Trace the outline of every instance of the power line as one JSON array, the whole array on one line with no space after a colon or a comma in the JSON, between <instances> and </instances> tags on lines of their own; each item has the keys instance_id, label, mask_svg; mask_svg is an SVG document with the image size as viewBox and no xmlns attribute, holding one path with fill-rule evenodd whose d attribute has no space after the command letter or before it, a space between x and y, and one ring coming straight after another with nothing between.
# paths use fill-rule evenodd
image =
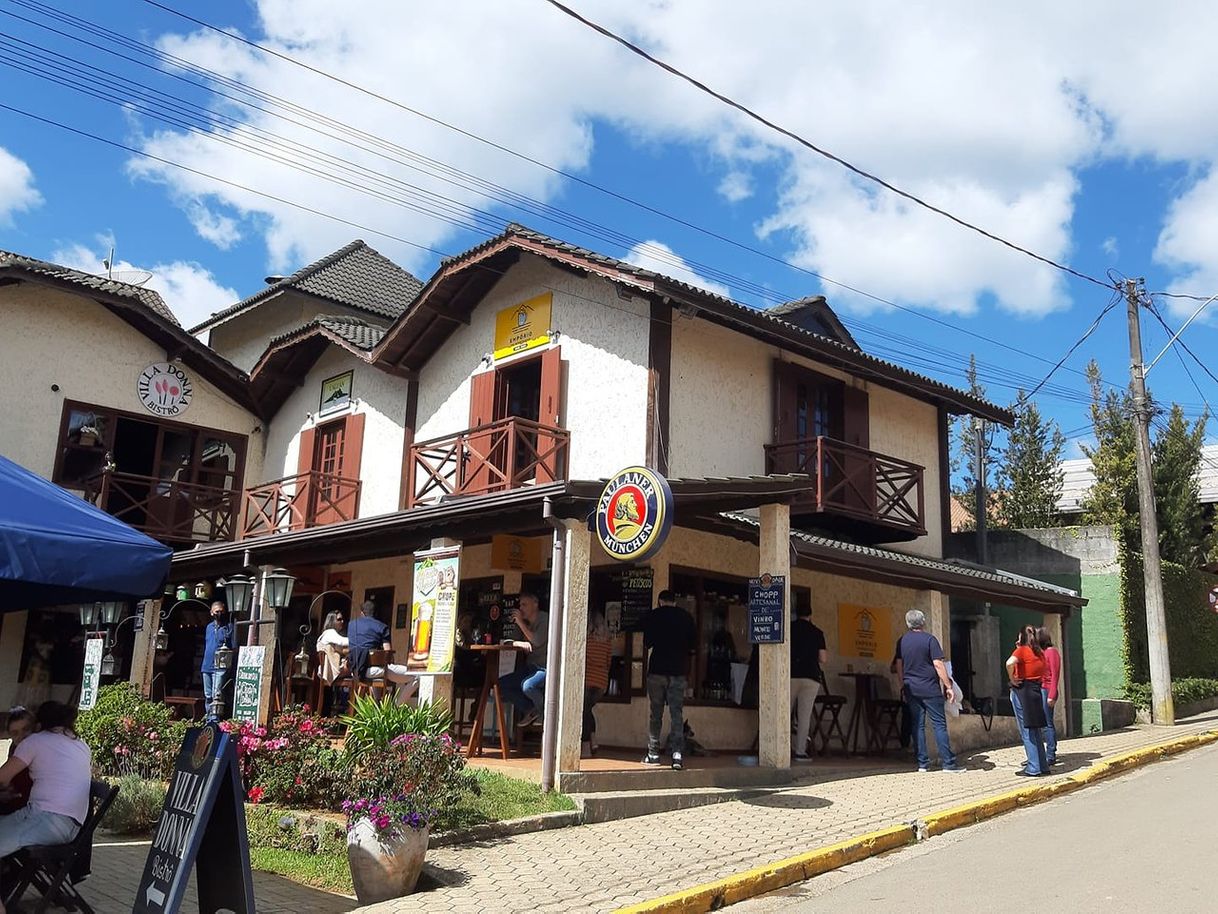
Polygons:
<instances>
[{"instance_id":1,"label":"power line","mask_svg":"<svg viewBox=\"0 0 1218 914\"><path fill-rule=\"evenodd\" d=\"M1107 305L1102 309L1089 326L1054 366L1027 396L1030 400L1048 381L1052 376L1064 363L1098 327L1103 318L1122 300L1118 292Z\"/></svg>"},{"instance_id":2,"label":"power line","mask_svg":"<svg viewBox=\"0 0 1218 914\"><path fill-rule=\"evenodd\" d=\"M864 179L870 181L907 200L976 233L1065 273L1106 288L1112 288L1110 284L1032 251L963 219L853 164L847 160L815 144L798 134L772 121L743 104L718 91L605 27L588 19L557 0L544 1L570 17L624 47L628 50L739 112Z\"/></svg>"},{"instance_id":3,"label":"power line","mask_svg":"<svg viewBox=\"0 0 1218 914\"><path fill-rule=\"evenodd\" d=\"M1178 337L1172 342L1184 349L1210 378L1218 384L1218 377L1188 346L1182 338ZM1175 332L1153 304L1153 299L1149 299L1148 309L1151 313L1165 329L1170 338L1175 336Z\"/></svg>"}]
</instances>

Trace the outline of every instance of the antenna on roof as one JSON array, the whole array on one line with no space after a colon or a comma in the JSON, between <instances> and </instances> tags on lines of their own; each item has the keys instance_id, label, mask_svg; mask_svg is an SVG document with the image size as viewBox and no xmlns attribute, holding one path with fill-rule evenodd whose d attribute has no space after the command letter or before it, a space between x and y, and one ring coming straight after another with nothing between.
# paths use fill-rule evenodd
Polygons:
<instances>
[{"instance_id":1,"label":"antenna on roof","mask_svg":"<svg viewBox=\"0 0 1218 914\"><path fill-rule=\"evenodd\" d=\"M115 250L112 244L108 258L103 260L103 265L107 272L107 278L113 279L112 267L114 262L114 254Z\"/></svg>"},{"instance_id":2,"label":"antenna on roof","mask_svg":"<svg viewBox=\"0 0 1218 914\"><path fill-rule=\"evenodd\" d=\"M111 245L109 256L101 262L106 270L107 279L141 287L153 277L153 272L140 270L121 270L116 272L113 268L114 264L115 246Z\"/></svg>"}]
</instances>

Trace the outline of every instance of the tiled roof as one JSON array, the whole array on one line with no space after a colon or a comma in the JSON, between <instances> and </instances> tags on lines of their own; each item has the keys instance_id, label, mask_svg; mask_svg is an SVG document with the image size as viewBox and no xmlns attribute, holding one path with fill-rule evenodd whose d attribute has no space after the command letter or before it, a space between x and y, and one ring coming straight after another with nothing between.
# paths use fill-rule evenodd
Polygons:
<instances>
[{"instance_id":1,"label":"tiled roof","mask_svg":"<svg viewBox=\"0 0 1218 914\"><path fill-rule=\"evenodd\" d=\"M153 290L18 254L0 250L0 269L16 269L39 275L50 279L73 284L83 288L135 301L145 306L157 316L175 326L180 326L177 319L159 294Z\"/></svg>"},{"instance_id":2,"label":"tiled roof","mask_svg":"<svg viewBox=\"0 0 1218 914\"><path fill-rule=\"evenodd\" d=\"M323 315L312 319L290 330L271 339L267 346L268 351L284 343L307 336L310 332L319 331L353 347L366 352L374 348L384 336L385 329L378 325L371 324L360 318L348 315Z\"/></svg>"},{"instance_id":3,"label":"tiled roof","mask_svg":"<svg viewBox=\"0 0 1218 914\"><path fill-rule=\"evenodd\" d=\"M392 320L401 314L422 288L421 281L361 241L357 240L284 278L279 279L233 306L217 313L190 330L196 333L251 307L281 290L292 289L383 318Z\"/></svg>"},{"instance_id":4,"label":"tiled roof","mask_svg":"<svg viewBox=\"0 0 1218 914\"><path fill-rule=\"evenodd\" d=\"M1063 472L1063 488L1057 503L1058 513L1069 515L1082 514L1084 500L1096 480L1090 458L1085 457L1062 461L1060 467ZM1197 474L1199 490L1199 503L1204 504L1218 504L1218 444L1202 445L1200 465Z\"/></svg>"},{"instance_id":5,"label":"tiled roof","mask_svg":"<svg viewBox=\"0 0 1218 914\"><path fill-rule=\"evenodd\" d=\"M940 381L864 352L857 347L797 325L783 318L781 309L759 310L696 286L546 235L512 222L503 233L441 263L442 267L473 258L482 252L513 238L525 239L540 247L577 258L638 280L647 285L658 283L680 291L692 297L716 303L722 312L736 315L743 319L771 324L775 330L790 338L804 337L839 353L846 363L862 366L869 364L881 369L889 376L895 375L924 390L943 393L958 402L973 403L990 415L1002 415L1013 421L1009 410Z\"/></svg>"}]
</instances>

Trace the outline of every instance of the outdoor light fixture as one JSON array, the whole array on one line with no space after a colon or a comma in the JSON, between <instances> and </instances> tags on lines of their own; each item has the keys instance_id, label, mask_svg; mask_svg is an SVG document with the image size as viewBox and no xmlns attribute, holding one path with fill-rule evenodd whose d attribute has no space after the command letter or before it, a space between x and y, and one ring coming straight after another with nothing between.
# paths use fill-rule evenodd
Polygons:
<instances>
[{"instance_id":1,"label":"outdoor light fixture","mask_svg":"<svg viewBox=\"0 0 1218 914\"><path fill-rule=\"evenodd\" d=\"M79 611L81 626L87 630L92 627L96 613L96 604L88 603L90 604L80 604Z\"/></svg>"},{"instance_id":2,"label":"outdoor light fixture","mask_svg":"<svg viewBox=\"0 0 1218 914\"><path fill-rule=\"evenodd\" d=\"M293 676L301 678L309 678L311 671L311 658L306 648L303 639L301 645L299 652L293 657Z\"/></svg>"},{"instance_id":3,"label":"outdoor light fixture","mask_svg":"<svg viewBox=\"0 0 1218 914\"><path fill-rule=\"evenodd\" d=\"M254 582L248 575L234 575L224 580L223 584L227 604L230 611L238 617L246 615L251 607Z\"/></svg>"},{"instance_id":4,"label":"outdoor light fixture","mask_svg":"<svg viewBox=\"0 0 1218 914\"><path fill-rule=\"evenodd\" d=\"M120 621L125 604L121 601L102 601L97 604L98 613L100 614L101 623L108 626L115 625Z\"/></svg>"},{"instance_id":5,"label":"outdoor light fixture","mask_svg":"<svg viewBox=\"0 0 1218 914\"><path fill-rule=\"evenodd\" d=\"M222 643L216 650L213 655L213 664L217 672L226 672L231 668L233 652L226 644Z\"/></svg>"},{"instance_id":6,"label":"outdoor light fixture","mask_svg":"<svg viewBox=\"0 0 1218 914\"><path fill-rule=\"evenodd\" d=\"M196 599L207 601L212 596L212 585L204 580L196 584L194 590L194 595Z\"/></svg>"},{"instance_id":7,"label":"outdoor light fixture","mask_svg":"<svg viewBox=\"0 0 1218 914\"><path fill-rule=\"evenodd\" d=\"M175 593L175 598L177 602L181 602L190 598L190 591L187 585L183 584L177 586Z\"/></svg>"},{"instance_id":8,"label":"outdoor light fixture","mask_svg":"<svg viewBox=\"0 0 1218 914\"><path fill-rule=\"evenodd\" d=\"M277 610L286 608L289 604L296 579L283 568L276 568L264 577L266 592L264 596L266 604L270 607Z\"/></svg>"},{"instance_id":9,"label":"outdoor light fixture","mask_svg":"<svg viewBox=\"0 0 1218 914\"><path fill-rule=\"evenodd\" d=\"M117 673L118 663L112 652L108 649L100 664L100 675L103 677L114 677Z\"/></svg>"}]
</instances>

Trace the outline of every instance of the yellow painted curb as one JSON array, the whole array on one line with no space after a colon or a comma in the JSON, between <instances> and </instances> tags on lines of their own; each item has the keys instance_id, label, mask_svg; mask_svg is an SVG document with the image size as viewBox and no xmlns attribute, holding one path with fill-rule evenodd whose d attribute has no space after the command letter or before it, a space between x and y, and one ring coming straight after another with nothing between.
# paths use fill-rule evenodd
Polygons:
<instances>
[{"instance_id":1,"label":"yellow painted curb","mask_svg":"<svg viewBox=\"0 0 1218 914\"><path fill-rule=\"evenodd\" d=\"M618 909L617 914L702 914L803 881L858 861L912 844L918 839L918 825L901 825L867 834L655 899ZM926 837L938 835L1073 791L1105 778L1187 750L1218 741L1218 729L1180 737L1101 760L1083 771L1048 783L1039 783L937 812L923 818L920 823Z\"/></svg>"},{"instance_id":2,"label":"yellow painted curb","mask_svg":"<svg viewBox=\"0 0 1218 914\"><path fill-rule=\"evenodd\" d=\"M659 898L619 909L618 914L701 914L805 880L876 855L915 843L916 833L913 825L903 825L866 834L848 840Z\"/></svg>"}]
</instances>

